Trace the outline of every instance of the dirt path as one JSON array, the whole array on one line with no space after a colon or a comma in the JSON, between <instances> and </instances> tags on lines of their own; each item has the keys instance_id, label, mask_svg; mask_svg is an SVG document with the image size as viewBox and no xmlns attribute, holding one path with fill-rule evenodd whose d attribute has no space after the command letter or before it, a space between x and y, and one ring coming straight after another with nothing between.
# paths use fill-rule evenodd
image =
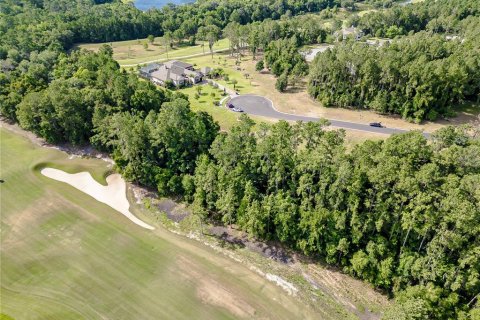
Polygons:
<instances>
[{"instance_id":1,"label":"dirt path","mask_svg":"<svg viewBox=\"0 0 480 320\"><path fill-rule=\"evenodd\" d=\"M66 183L83 192L89 195L98 201L106 204L121 213L130 220L141 227L152 230L155 228L139 219L129 211L130 205L126 196L126 184L120 174L113 174L107 177L107 186L103 186L93 179L90 173L86 172L82 172L74 174L70 174L58 169L48 168L41 169L41 174L52 179Z\"/></svg>"}]
</instances>

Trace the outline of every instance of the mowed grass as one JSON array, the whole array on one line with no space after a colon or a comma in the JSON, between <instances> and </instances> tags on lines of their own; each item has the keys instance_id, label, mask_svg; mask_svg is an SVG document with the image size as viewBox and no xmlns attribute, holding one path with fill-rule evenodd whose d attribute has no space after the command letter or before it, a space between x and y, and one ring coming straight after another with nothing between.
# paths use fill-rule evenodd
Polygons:
<instances>
[{"instance_id":1,"label":"mowed grass","mask_svg":"<svg viewBox=\"0 0 480 320\"><path fill-rule=\"evenodd\" d=\"M186 44L178 45L174 45L174 47L168 50L168 59L167 56L166 48L162 43L161 38L155 38L153 45L146 39L102 43L78 44L75 48L82 48L94 51L97 51L104 44L112 45L114 59L118 61L121 66L128 66L147 63L155 61L162 61L187 56L202 54L208 55L209 53L208 43L198 42L196 45L192 46ZM214 44L213 49L215 51L228 49L229 43L227 39L221 39ZM143 47L146 42L149 48Z\"/></svg>"},{"instance_id":2,"label":"mowed grass","mask_svg":"<svg viewBox=\"0 0 480 320\"><path fill-rule=\"evenodd\" d=\"M1 198L1 292L0 313L16 319L216 319L269 317L273 319L315 318L313 311L295 298L287 296L281 289L237 262L219 255L201 244L170 233L161 228L155 218L136 206L130 209L141 218L157 227L154 231L142 229L109 207L66 184L49 179L40 174L39 169L46 164L72 172L87 169L101 179L110 169L105 161L94 159L68 159L66 153L33 145L29 141L1 128L1 178L5 182L0 184Z\"/></svg>"},{"instance_id":3,"label":"mowed grass","mask_svg":"<svg viewBox=\"0 0 480 320\"><path fill-rule=\"evenodd\" d=\"M225 101L222 106L216 106L213 102L222 100L225 96L222 96L223 91L208 84L201 85L202 90L200 95L197 99L195 96L198 92L195 86L179 89L179 91L189 96L190 106L193 111L203 111L208 113L219 123L221 130L229 131L236 123L237 125L241 113L237 113L230 110L225 107ZM258 125L263 122L272 124L273 120L262 117L249 115L249 117L255 121L256 125L253 129L254 131L258 129ZM212 97L212 93L216 95Z\"/></svg>"}]
</instances>

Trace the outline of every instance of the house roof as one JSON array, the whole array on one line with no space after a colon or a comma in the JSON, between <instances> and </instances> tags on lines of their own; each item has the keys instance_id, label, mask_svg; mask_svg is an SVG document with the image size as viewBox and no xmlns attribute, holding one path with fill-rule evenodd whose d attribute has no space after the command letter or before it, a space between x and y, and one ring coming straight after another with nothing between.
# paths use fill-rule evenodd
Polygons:
<instances>
[{"instance_id":1,"label":"house roof","mask_svg":"<svg viewBox=\"0 0 480 320\"><path fill-rule=\"evenodd\" d=\"M151 74L151 77L164 82L169 80L178 81L186 79L183 75L172 72L171 69L168 69L164 67L156 71Z\"/></svg>"},{"instance_id":2,"label":"house roof","mask_svg":"<svg viewBox=\"0 0 480 320\"><path fill-rule=\"evenodd\" d=\"M165 62L165 64L167 67L168 68L179 67L183 69L188 68L192 68L193 66L191 64L176 60L170 60L172 61Z\"/></svg>"},{"instance_id":3,"label":"house roof","mask_svg":"<svg viewBox=\"0 0 480 320\"><path fill-rule=\"evenodd\" d=\"M155 63L151 63L141 68L140 69L141 72L146 73L151 73L159 69L162 65L162 64Z\"/></svg>"}]
</instances>

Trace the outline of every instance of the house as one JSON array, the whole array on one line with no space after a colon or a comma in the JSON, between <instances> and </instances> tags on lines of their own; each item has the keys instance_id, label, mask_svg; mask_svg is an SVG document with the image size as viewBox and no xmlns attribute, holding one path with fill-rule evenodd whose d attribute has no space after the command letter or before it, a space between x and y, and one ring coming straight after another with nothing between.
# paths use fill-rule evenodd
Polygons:
<instances>
[{"instance_id":1,"label":"house","mask_svg":"<svg viewBox=\"0 0 480 320\"><path fill-rule=\"evenodd\" d=\"M194 71L194 67L191 64L176 60L172 60L170 61L164 63L166 64L163 64L169 68L176 67L192 71Z\"/></svg>"},{"instance_id":2,"label":"house","mask_svg":"<svg viewBox=\"0 0 480 320\"><path fill-rule=\"evenodd\" d=\"M204 74L194 69L193 65L177 60L173 60L160 64L150 64L140 69L140 75L145 78L150 79L154 83L158 85L165 85L169 80L176 86L183 86L189 84L195 84L200 82L203 80Z\"/></svg>"},{"instance_id":3,"label":"house","mask_svg":"<svg viewBox=\"0 0 480 320\"><path fill-rule=\"evenodd\" d=\"M155 71L151 74L151 81L156 84L159 85L165 85L168 81L172 82L174 86L178 87L183 86L187 84L187 80L186 77L181 74L173 72L172 70L167 68L163 65L162 66L159 70Z\"/></svg>"},{"instance_id":4,"label":"house","mask_svg":"<svg viewBox=\"0 0 480 320\"><path fill-rule=\"evenodd\" d=\"M160 69L161 65L162 64L155 63L151 63L139 69L139 72L141 76L145 78L150 79L151 73L152 73Z\"/></svg>"},{"instance_id":5,"label":"house","mask_svg":"<svg viewBox=\"0 0 480 320\"><path fill-rule=\"evenodd\" d=\"M335 32L334 35L337 41L338 41L341 35L342 39L343 40L347 40L348 38L352 38L356 41L360 40L363 35L364 35L363 31L360 30L352 26L353 27L347 28L343 28L342 30L338 31Z\"/></svg>"}]
</instances>

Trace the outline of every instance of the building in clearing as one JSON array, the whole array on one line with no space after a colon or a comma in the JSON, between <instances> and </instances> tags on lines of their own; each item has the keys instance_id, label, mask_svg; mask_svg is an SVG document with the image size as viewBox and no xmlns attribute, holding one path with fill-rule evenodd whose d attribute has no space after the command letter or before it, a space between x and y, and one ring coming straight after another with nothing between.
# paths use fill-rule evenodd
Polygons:
<instances>
[{"instance_id":1,"label":"building in clearing","mask_svg":"<svg viewBox=\"0 0 480 320\"><path fill-rule=\"evenodd\" d=\"M149 79L150 79L151 72L152 73L160 69L161 64L153 63L151 63L139 69L139 72L142 77Z\"/></svg>"},{"instance_id":2,"label":"building in clearing","mask_svg":"<svg viewBox=\"0 0 480 320\"><path fill-rule=\"evenodd\" d=\"M154 83L158 85L164 85L170 81L173 85L178 87L201 82L203 80L204 74L194 69L193 65L177 60L173 60L161 64L153 63L139 69L139 71L141 76L152 81Z\"/></svg>"},{"instance_id":3,"label":"building in clearing","mask_svg":"<svg viewBox=\"0 0 480 320\"><path fill-rule=\"evenodd\" d=\"M352 38L356 41L360 40L363 35L364 35L363 31L360 30L352 26L353 27L347 28L343 28L342 30L334 32L334 36L338 42L341 36L342 40L347 40L348 38Z\"/></svg>"}]
</instances>

